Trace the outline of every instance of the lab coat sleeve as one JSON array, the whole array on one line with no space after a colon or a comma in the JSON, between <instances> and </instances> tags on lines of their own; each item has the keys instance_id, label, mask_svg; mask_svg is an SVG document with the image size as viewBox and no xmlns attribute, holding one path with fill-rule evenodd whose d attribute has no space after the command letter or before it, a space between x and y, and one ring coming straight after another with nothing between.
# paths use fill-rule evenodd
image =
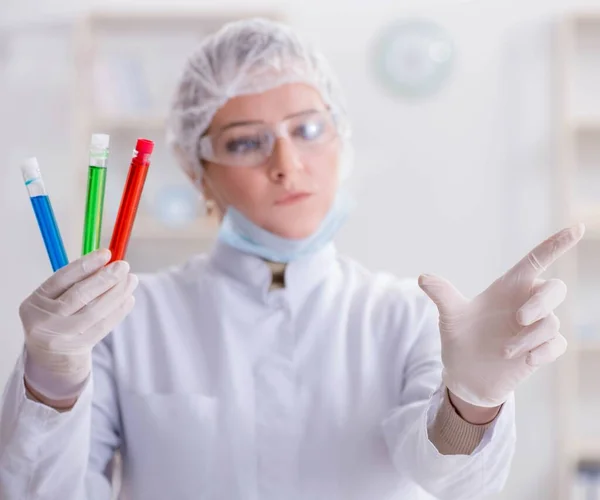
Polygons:
<instances>
[{"instance_id":1,"label":"lab coat sleeve","mask_svg":"<svg viewBox=\"0 0 600 500\"><path fill-rule=\"evenodd\" d=\"M423 296L414 307L412 320L414 340L402 368L402 387L399 406L383 421L383 431L393 461L398 470L409 475L419 486L440 500L453 500L480 499L502 490L508 475L516 441L514 406L513 397L506 402L494 422L486 431L479 445L471 455L442 455L429 439L428 429L433 423L440 407L445 389L441 383L441 361L437 311Z\"/></svg>"},{"instance_id":2,"label":"lab coat sleeve","mask_svg":"<svg viewBox=\"0 0 600 500\"><path fill-rule=\"evenodd\" d=\"M111 484L105 472L118 443L118 435L114 424L117 414L114 408L115 395L111 392L110 359L106 344L100 344L94 351L94 371L74 407L69 411L61 413L27 397L23 381L25 354L20 357L4 391L0 413L0 499L7 500L111 500Z\"/></svg>"}]
</instances>

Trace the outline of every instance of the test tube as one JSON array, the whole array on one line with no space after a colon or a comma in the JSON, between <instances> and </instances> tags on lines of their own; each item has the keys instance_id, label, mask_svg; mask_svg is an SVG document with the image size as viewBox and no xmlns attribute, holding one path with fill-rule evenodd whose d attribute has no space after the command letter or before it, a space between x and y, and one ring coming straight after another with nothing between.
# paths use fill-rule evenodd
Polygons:
<instances>
[{"instance_id":1,"label":"test tube","mask_svg":"<svg viewBox=\"0 0 600 500\"><path fill-rule=\"evenodd\" d=\"M54 272L68 264L68 259L61 235L55 217L54 212L41 175L38 162L36 158L29 158L22 163L21 168L23 177L40 231Z\"/></svg>"},{"instance_id":2,"label":"test tube","mask_svg":"<svg viewBox=\"0 0 600 500\"><path fill-rule=\"evenodd\" d=\"M146 178L150 164L150 157L153 151L154 143L150 140L140 138L137 141L130 166L117 215L109 247L112 254L110 262L124 259L126 254L127 249Z\"/></svg>"},{"instance_id":3,"label":"test tube","mask_svg":"<svg viewBox=\"0 0 600 500\"><path fill-rule=\"evenodd\" d=\"M91 140L88 171L88 180L86 202L83 233L82 254L84 255L99 249L101 240L101 235L106 181L107 163L109 152L109 135L103 134L93 134Z\"/></svg>"}]
</instances>

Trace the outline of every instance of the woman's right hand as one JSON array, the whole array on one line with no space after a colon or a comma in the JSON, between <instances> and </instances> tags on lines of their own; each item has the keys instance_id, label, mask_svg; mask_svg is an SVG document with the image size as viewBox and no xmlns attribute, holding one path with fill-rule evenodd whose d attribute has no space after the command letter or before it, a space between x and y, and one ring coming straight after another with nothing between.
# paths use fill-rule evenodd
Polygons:
<instances>
[{"instance_id":1,"label":"woman's right hand","mask_svg":"<svg viewBox=\"0 0 600 500\"><path fill-rule=\"evenodd\" d=\"M24 330L26 351L25 382L35 397L54 406L59 402L73 401L79 396L91 371L91 353L93 348L124 319L134 306L133 292L138 284L137 276L129 273L129 265L123 261L116 261L107 266L111 256L110 251L103 249L88 254L58 270L36 290L22 302L19 312Z\"/></svg>"}]
</instances>

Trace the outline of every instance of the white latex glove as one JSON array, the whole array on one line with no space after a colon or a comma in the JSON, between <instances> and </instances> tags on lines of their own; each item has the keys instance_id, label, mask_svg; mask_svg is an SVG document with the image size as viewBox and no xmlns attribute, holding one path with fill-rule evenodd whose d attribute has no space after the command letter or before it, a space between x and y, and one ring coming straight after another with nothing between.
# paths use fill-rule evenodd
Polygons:
<instances>
[{"instance_id":1,"label":"white latex glove","mask_svg":"<svg viewBox=\"0 0 600 500\"><path fill-rule=\"evenodd\" d=\"M25 378L28 385L43 396L58 401L78 397L91 371L91 350L133 309L134 299L132 294L138 283L137 277L129 273L129 265L123 261L114 262L105 267L111 256L110 251L103 249L86 255L57 271L21 304L19 311L25 335L26 357Z\"/></svg>"},{"instance_id":2,"label":"white latex glove","mask_svg":"<svg viewBox=\"0 0 600 500\"><path fill-rule=\"evenodd\" d=\"M495 407L504 403L519 384L543 365L551 363L565 352L567 345L566 339L559 333L559 320L552 312L566 297L566 286L562 281L554 279L546 281L537 278L560 256L575 245L582 238L585 229L582 224L559 232L539 245L504 275L473 300L468 300L445 279L423 274L419 279L419 285L437 306L439 313L439 324L442 348L443 382L452 393L468 403L481 407Z\"/></svg>"}]
</instances>

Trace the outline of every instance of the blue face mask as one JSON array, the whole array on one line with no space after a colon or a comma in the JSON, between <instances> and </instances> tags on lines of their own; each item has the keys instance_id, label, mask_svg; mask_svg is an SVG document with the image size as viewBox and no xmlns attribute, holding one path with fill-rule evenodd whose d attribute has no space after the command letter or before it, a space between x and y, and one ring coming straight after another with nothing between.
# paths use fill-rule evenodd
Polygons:
<instances>
[{"instance_id":1,"label":"blue face mask","mask_svg":"<svg viewBox=\"0 0 600 500\"><path fill-rule=\"evenodd\" d=\"M345 221L352 207L348 194L340 193L336 198L332 207L315 233L306 238L298 240L287 239L276 235L260 227L251 221L238 210L229 206L221 223L218 235L219 239L228 245L245 253L257 256L269 261L285 263L316 252L329 243Z\"/></svg>"}]
</instances>

